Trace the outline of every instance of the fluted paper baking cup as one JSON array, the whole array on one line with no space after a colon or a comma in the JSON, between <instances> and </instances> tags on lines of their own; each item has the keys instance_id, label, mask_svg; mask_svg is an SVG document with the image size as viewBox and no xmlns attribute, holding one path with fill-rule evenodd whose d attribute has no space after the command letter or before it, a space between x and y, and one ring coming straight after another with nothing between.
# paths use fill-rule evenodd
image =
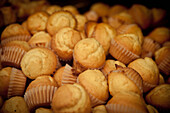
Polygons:
<instances>
[{"instance_id":1,"label":"fluted paper baking cup","mask_svg":"<svg viewBox=\"0 0 170 113\"><path fill-rule=\"evenodd\" d=\"M139 111L138 109L135 109L135 107L131 107L126 105L120 104L116 103L118 104L108 104L107 103L106 108L108 112L109 113L143 113L143 111Z\"/></svg>"},{"instance_id":2,"label":"fluted paper baking cup","mask_svg":"<svg viewBox=\"0 0 170 113\"><path fill-rule=\"evenodd\" d=\"M170 75L170 56L167 56L167 57L162 60L162 61L158 66L158 67L160 70L162 72L167 75Z\"/></svg>"},{"instance_id":3,"label":"fluted paper baking cup","mask_svg":"<svg viewBox=\"0 0 170 113\"><path fill-rule=\"evenodd\" d=\"M23 73L22 71L15 68L12 68L10 78L8 90L8 96L7 94L8 98L15 96L23 96L25 88L27 78Z\"/></svg>"},{"instance_id":4,"label":"fluted paper baking cup","mask_svg":"<svg viewBox=\"0 0 170 113\"><path fill-rule=\"evenodd\" d=\"M160 48L160 44L153 40L149 38L144 38L143 44L142 47L142 56L141 54L142 58L148 57L152 57L156 50L158 50Z\"/></svg>"},{"instance_id":5,"label":"fluted paper baking cup","mask_svg":"<svg viewBox=\"0 0 170 113\"><path fill-rule=\"evenodd\" d=\"M1 43L3 46L8 43L12 41L30 41L28 40L32 37L31 36L25 35L20 35L18 36L13 36L5 39L1 41Z\"/></svg>"},{"instance_id":6,"label":"fluted paper baking cup","mask_svg":"<svg viewBox=\"0 0 170 113\"><path fill-rule=\"evenodd\" d=\"M6 66L6 65L9 66L13 66L17 68L20 68L20 63L22 58L26 52L25 50L17 47L10 46L6 46L2 48L1 63Z\"/></svg>"},{"instance_id":7,"label":"fluted paper baking cup","mask_svg":"<svg viewBox=\"0 0 170 113\"><path fill-rule=\"evenodd\" d=\"M158 85L154 85L147 82L143 80L143 91L146 92L157 86Z\"/></svg>"},{"instance_id":8,"label":"fluted paper baking cup","mask_svg":"<svg viewBox=\"0 0 170 113\"><path fill-rule=\"evenodd\" d=\"M139 56L126 49L120 45L115 41L112 39L111 42L110 50L109 51L112 56L118 60L125 64L127 64L136 59L140 57Z\"/></svg>"},{"instance_id":9,"label":"fluted paper baking cup","mask_svg":"<svg viewBox=\"0 0 170 113\"><path fill-rule=\"evenodd\" d=\"M76 83L77 79L77 76L73 75L73 71L72 70L73 68L67 64L66 63L65 68L62 75L61 85L68 84L72 84Z\"/></svg>"},{"instance_id":10,"label":"fluted paper baking cup","mask_svg":"<svg viewBox=\"0 0 170 113\"><path fill-rule=\"evenodd\" d=\"M55 92L57 89L57 87L48 85L49 86L41 86L33 88L25 92L24 98L28 106L28 107L30 110L31 111L36 108L42 106L40 107L45 107L50 106L50 105L52 101L53 96Z\"/></svg>"}]
</instances>

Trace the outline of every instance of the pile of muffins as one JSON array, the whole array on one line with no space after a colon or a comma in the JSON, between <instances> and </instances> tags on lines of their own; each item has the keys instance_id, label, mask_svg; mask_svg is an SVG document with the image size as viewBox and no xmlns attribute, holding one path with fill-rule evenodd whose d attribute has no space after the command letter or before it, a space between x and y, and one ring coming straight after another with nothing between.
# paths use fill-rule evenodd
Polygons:
<instances>
[{"instance_id":1,"label":"pile of muffins","mask_svg":"<svg viewBox=\"0 0 170 113\"><path fill-rule=\"evenodd\" d=\"M31 112L40 113L115 113L119 112L124 113L151 113L166 112L170 111L170 29L166 27L162 23L166 16L166 12L164 9L154 8L150 9L143 5L139 4L134 4L129 8L122 5L116 5L110 6L103 3L94 3L89 10L81 15L76 7L70 5L61 7L55 4L45 4L42 1L41 5L37 3L37 9L28 10L22 10L18 14L27 14L28 18L21 23L6 22L9 23L2 32L1 36L0 55L1 53L0 62L0 112L5 113L33 113ZM21 2L16 3L12 2L14 5L19 6L18 9L24 8L25 4ZM145 37L143 31L153 27L153 29ZM25 0L26 3L30 0Z\"/></svg>"}]
</instances>

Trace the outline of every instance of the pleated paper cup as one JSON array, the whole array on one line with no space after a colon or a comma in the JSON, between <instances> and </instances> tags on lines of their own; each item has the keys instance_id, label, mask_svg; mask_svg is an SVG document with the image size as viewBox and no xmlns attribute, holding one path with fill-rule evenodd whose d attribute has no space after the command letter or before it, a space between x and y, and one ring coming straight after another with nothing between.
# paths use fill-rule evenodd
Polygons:
<instances>
[{"instance_id":1,"label":"pleated paper cup","mask_svg":"<svg viewBox=\"0 0 170 113\"><path fill-rule=\"evenodd\" d=\"M153 54L154 56L155 51L159 49L160 48L160 44L157 42L149 38L144 38L143 44L142 47L142 52L141 57L143 58L148 57L152 58Z\"/></svg>"},{"instance_id":2,"label":"pleated paper cup","mask_svg":"<svg viewBox=\"0 0 170 113\"><path fill-rule=\"evenodd\" d=\"M68 84L72 84L76 83L77 80L77 76L74 75L72 69L73 71L73 68L67 64L66 63L65 68L62 75L61 85Z\"/></svg>"},{"instance_id":3,"label":"pleated paper cup","mask_svg":"<svg viewBox=\"0 0 170 113\"><path fill-rule=\"evenodd\" d=\"M8 98L15 96L23 96L25 88L27 78L23 73L22 71L15 68L12 68L10 78L8 90L8 96L7 94Z\"/></svg>"},{"instance_id":4,"label":"pleated paper cup","mask_svg":"<svg viewBox=\"0 0 170 113\"><path fill-rule=\"evenodd\" d=\"M145 113L143 112L138 110L133 107L127 106L129 105L117 104L119 103L115 104L108 104L107 103L106 108L108 112L109 113Z\"/></svg>"},{"instance_id":5,"label":"pleated paper cup","mask_svg":"<svg viewBox=\"0 0 170 113\"><path fill-rule=\"evenodd\" d=\"M112 56L121 62L125 64L127 64L136 59L140 57L139 56L126 49L120 45L115 41L112 39L111 42L110 50L109 51Z\"/></svg>"},{"instance_id":6,"label":"pleated paper cup","mask_svg":"<svg viewBox=\"0 0 170 113\"><path fill-rule=\"evenodd\" d=\"M143 91L146 92L147 92L157 86L158 85L154 85L149 83L145 81L143 81Z\"/></svg>"},{"instance_id":7,"label":"pleated paper cup","mask_svg":"<svg viewBox=\"0 0 170 113\"><path fill-rule=\"evenodd\" d=\"M54 94L57 89L57 87L48 85L49 86L41 86L33 88L25 92L24 98L30 110L31 111L32 111L37 108L40 107L46 107L50 106L50 105L52 101L52 99Z\"/></svg>"},{"instance_id":8,"label":"pleated paper cup","mask_svg":"<svg viewBox=\"0 0 170 113\"><path fill-rule=\"evenodd\" d=\"M163 59L163 61L159 64L158 65L158 69L159 67L160 71L167 75L170 75L170 56L167 56L167 57Z\"/></svg>"},{"instance_id":9,"label":"pleated paper cup","mask_svg":"<svg viewBox=\"0 0 170 113\"><path fill-rule=\"evenodd\" d=\"M30 41L28 40L32 37L31 36L25 35L18 35L20 36L15 36L7 38L1 41L1 43L3 46L8 43L12 41L27 41L25 42Z\"/></svg>"},{"instance_id":10,"label":"pleated paper cup","mask_svg":"<svg viewBox=\"0 0 170 113\"><path fill-rule=\"evenodd\" d=\"M2 65L9 66L13 66L17 68L20 68L20 63L22 58L26 52L24 49L16 47L10 46L4 46L2 49L1 61Z\"/></svg>"}]
</instances>

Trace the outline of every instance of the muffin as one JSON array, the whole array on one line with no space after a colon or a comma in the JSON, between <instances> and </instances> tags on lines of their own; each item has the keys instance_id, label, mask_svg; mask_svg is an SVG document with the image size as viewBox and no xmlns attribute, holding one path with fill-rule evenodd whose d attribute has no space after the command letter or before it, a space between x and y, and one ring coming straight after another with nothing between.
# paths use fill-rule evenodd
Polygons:
<instances>
[{"instance_id":1,"label":"muffin","mask_svg":"<svg viewBox=\"0 0 170 113\"><path fill-rule=\"evenodd\" d=\"M127 64L136 59L139 58L139 57L141 53L141 45L139 41L139 37L137 35L133 34L119 34L121 35L117 35L114 39L111 40L111 45L109 51L110 54L116 59L125 64Z\"/></svg>"},{"instance_id":2,"label":"muffin","mask_svg":"<svg viewBox=\"0 0 170 113\"><path fill-rule=\"evenodd\" d=\"M123 92L125 91L132 92L136 93L140 95L143 95L143 83L142 83L143 81L141 77L136 71L131 68L126 67L122 68L124 67L117 67L116 69L111 72L108 76L108 79L109 91L112 96L116 95L116 93Z\"/></svg>"},{"instance_id":3,"label":"muffin","mask_svg":"<svg viewBox=\"0 0 170 113\"><path fill-rule=\"evenodd\" d=\"M163 44L165 42L170 40L170 29L166 27L158 27L156 28L152 31L149 33L148 37L149 37L155 41L161 44Z\"/></svg>"},{"instance_id":4,"label":"muffin","mask_svg":"<svg viewBox=\"0 0 170 113\"><path fill-rule=\"evenodd\" d=\"M4 45L9 42L12 41L18 40L19 41L28 41L30 38L30 33L27 31L29 30L27 30L22 26L21 25L16 23L17 24L11 24L6 27L3 31L1 35L1 44Z\"/></svg>"},{"instance_id":5,"label":"muffin","mask_svg":"<svg viewBox=\"0 0 170 113\"><path fill-rule=\"evenodd\" d=\"M5 69L4 67L1 71L0 69L0 79L1 83L2 83L0 87L1 87L0 90L0 95L2 95L5 99L6 97L9 98L15 96L23 96L26 84L26 80L27 80L26 76L23 74L21 70L15 68L7 67Z\"/></svg>"},{"instance_id":6,"label":"muffin","mask_svg":"<svg viewBox=\"0 0 170 113\"><path fill-rule=\"evenodd\" d=\"M104 105L100 105L95 107L94 107L92 111L92 113L107 113L106 107Z\"/></svg>"},{"instance_id":7,"label":"muffin","mask_svg":"<svg viewBox=\"0 0 170 113\"><path fill-rule=\"evenodd\" d=\"M165 44L164 42L162 46L165 46L170 47L170 41L166 41Z\"/></svg>"},{"instance_id":8,"label":"muffin","mask_svg":"<svg viewBox=\"0 0 170 113\"><path fill-rule=\"evenodd\" d=\"M160 73L159 76L159 85L164 84L165 84L165 82L164 78Z\"/></svg>"},{"instance_id":9,"label":"muffin","mask_svg":"<svg viewBox=\"0 0 170 113\"><path fill-rule=\"evenodd\" d=\"M108 73L109 75L111 71L116 70L116 68L117 66L126 67L125 64L121 63L123 62L112 60L113 59L108 59L108 61L107 59L103 68L101 70L107 79L108 75Z\"/></svg>"},{"instance_id":10,"label":"muffin","mask_svg":"<svg viewBox=\"0 0 170 113\"><path fill-rule=\"evenodd\" d=\"M67 5L63 7L62 6L62 10L71 12L73 15L79 14L79 12L75 6L71 5Z\"/></svg>"},{"instance_id":11,"label":"muffin","mask_svg":"<svg viewBox=\"0 0 170 113\"><path fill-rule=\"evenodd\" d=\"M139 41L141 45L143 42L143 38L144 38L141 28L136 24L131 24L125 25L127 24L121 26L117 29L115 30L117 30L117 34L128 34L128 33L132 34L136 34L139 38Z\"/></svg>"},{"instance_id":12,"label":"muffin","mask_svg":"<svg viewBox=\"0 0 170 113\"><path fill-rule=\"evenodd\" d=\"M51 48L51 41L52 37L47 33L43 31L41 31L36 33L35 33L28 42L28 43L32 48L39 47Z\"/></svg>"},{"instance_id":13,"label":"muffin","mask_svg":"<svg viewBox=\"0 0 170 113\"><path fill-rule=\"evenodd\" d=\"M126 113L124 112L131 113L148 113L146 106L143 100L140 96L141 95L131 92L120 92L122 93L118 93L110 99L106 105L107 112L110 113L118 113L116 112L122 113Z\"/></svg>"},{"instance_id":14,"label":"muffin","mask_svg":"<svg viewBox=\"0 0 170 113\"><path fill-rule=\"evenodd\" d=\"M49 18L47 22L47 30L50 35L54 35L57 31L58 33L58 30L64 27L70 27L74 29L77 27L77 21L75 17L68 11L58 11L54 13L49 17Z\"/></svg>"},{"instance_id":15,"label":"muffin","mask_svg":"<svg viewBox=\"0 0 170 113\"><path fill-rule=\"evenodd\" d=\"M3 106L1 110L2 112L3 113L30 113L27 105L25 101L24 102L24 98L19 96L14 96L16 97L13 97L5 101Z\"/></svg>"},{"instance_id":16,"label":"muffin","mask_svg":"<svg viewBox=\"0 0 170 113\"><path fill-rule=\"evenodd\" d=\"M155 60L157 64L160 71L160 72L164 73L164 74L169 76L170 74L170 47L163 47L161 48L155 52Z\"/></svg>"},{"instance_id":17,"label":"muffin","mask_svg":"<svg viewBox=\"0 0 170 113\"><path fill-rule=\"evenodd\" d=\"M36 77L44 75L48 75L53 74L53 73L59 66L59 61L55 54L50 50L46 48L42 48L38 47L36 48L34 48L27 52L22 59L21 64L21 68L23 72L27 77L31 79L35 79Z\"/></svg>"},{"instance_id":18,"label":"muffin","mask_svg":"<svg viewBox=\"0 0 170 113\"><path fill-rule=\"evenodd\" d=\"M103 16L107 16L109 11L109 5L103 3L97 2L99 3L94 3L90 8L90 10L95 11L98 15L102 17Z\"/></svg>"},{"instance_id":19,"label":"muffin","mask_svg":"<svg viewBox=\"0 0 170 113\"><path fill-rule=\"evenodd\" d=\"M128 11L130 15L131 15L135 22L136 23L143 29L147 29L149 26L150 28L150 26L152 22L152 17L153 19L152 15L152 11L145 6L140 4L133 4L129 10L130 11Z\"/></svg>"},{"instance_id":20,"label":"muffin","mask_svg":"<svg viewBox=\"0 0 170 113\"><path fill-rule=\"evenodd\" d=\"M170 84L164 84L160 85L156 87L152 90L146 95L146 102L147 102L152 105L159 109L160 111L167 110L167 111L170 110Z\"/></svg>"},{"instance_id":21,"label":"muffin","mask_svg":"<svg viewBox=\"0 0 170 113\"><path fill-rule=\"evenodd\" d=\"M12 66L18 68L20 68L20 64L22 59L26 52L30 50L31 49L29 45L26 41L11 41L9 42L5 45L2 47L1 60L2 67L3 66Z\"/></svg>"},{"instance_id":22,"label":"muffin","mask_svg":"<svg viewBox=\"0 0 170 113\"><path fill-rule=\"evenodd\" d=\"M43 108L42 107L37 109L36 108L35 113L53 113L53 111L51 109Z\"/></svg>"},{"instance_id":23,"label":"muffin","mask_svg":"<svg viewBox=\"0 0 170 113\"><path fill-rule=\"evenodd\" d=\"M152 11L153 19L152 24L153 26L157 25L161 23L165 17L167 12L166 11L166 10L159 8L152 8L151 11Z\"/></svg>"},{"instance_id":24,"label":"muffin","mask_svg":"<svg viewBox=\"0 0 170 113\"><path fill-rule=\"evenodd\" d=\"M99 17L99 16L95 11L91 10L90 10L86 12L85 11L84 15L87 19L89 21L96 21L97 23L97 21Z\"/></svg>"},{"instance_id":25,"label":"muffin","mask_svg":"<svg viewBox=\"0 0 170 113\"><path fill-rule=\"evenodd\" d=\"M4 6L6 7L1 7L0 10L1 14L2 12L3 17L3 21L4 25L8 25L16 22L17 19L16 16L14 9L10 6Z\"/></svg>"},{"instance_id":26,"label":"muffin","mask_svg":"<svg viewBox=\"0 0 170 113\"><path fill-rule=\"evenodd\" d=\"M50 5L46 10L46 12L50 15L51 15L56 12L61 10L62 8L58 5Z\"/></svg>"},{"instance_id":27,"label":"muffin","mask_svg":"<svg viewBox=\"0 0 170 113\"><path fill-rule=\"evenodd\" d=\"M76 83L77 79L77 76L75 75L74 74L73 68L69 65L67 63L66 65L58 69L53 76L54 80L56 81L59 87L66 84L72 84Z\"/></svg>"},{"instance_id":28,"label":"muffin","mask_svg":"<svg viewBox=\"0 0 170 113\"><path fill-rule=\"evenodd\" d=\"M105 77L101 71L97 70L87 70L79 74L78 78L77 79L78 83L83 86L88 93L91 101L91 105L92 107L106 103L107 100L109 96L107 81Z\"/></svg>"},{"instance_id":29,"label":"muffin","mask_svg":"<svg viewBox=\"0 0 170 113\"><path fill-rule=\"evenodd\" d=\"M114 5L110 7L108 16L112 16L120 13L123 12L127 11L127 8L124 6L119 4L115 4L117 5Z\"/></svg>"},{"instance_id":30,"label":"muffin","mask_svg":"<svg viewBox=\"0 0 170 113\"><path fill-rule=\"evenodd\" d=\"M111 42L111 38L112 40L116 35L116 30L112 27L109 25L105 23L100 23L95 26L96 27L92 26L91 25L91 23L87 23L85 29L85 30L87 37L91 38L95 38L102 46L104 49L106 56L108 53L108 51L110 47ZM93 28L90 28L91 26Z\"/></svg>"},{"instance_id":31,"label":"muffin","mask_svg":"<svg viewBox=\"0 0 170 113\"><path fill-rule=\"evenodd\" d=\"M143 58L145 59L140 58L132 62L127 66L131 68L132 68L139 73L143 80L143 88L144 92L147 92L158 85L159 81L159 70L156 64L151 58L147 57Z\"/></svg>"},{"instance_id":32,"label":"muffin","mask_svg":"<svg viewBox=\"0 0 170 113\"><path fill-rule=\"evenodd\" d=\"M101 69L104 65L106 57L105 52L104 54L104 50L102 46L98 41L93 38L85 38L87 39L83 39L76 44L74 48L73 57L73 68L75 69L76 73L80 73L87 69Z\"/></svg>"},{"instance_id":33,"label":"muffin","mask_svg":"<svg viewBox=\"0 0 170 113\"><path fill-rule=\"evenodd\" d=\"M148 112L151 113L159 113L156 108L150 105L147 105Z\"/></svg>"},{"instance_id":34,"label":"muffin","mask_svg":"<svg viewBox=\"0 0 170 113\"><path fill-rule=\"evenodd\" d=\"M36 108L41 107L49 107L52 101L53 96L55 92L57 89L57 85L54 79L50 76L41 76L39 77L38 77L29 84L25 92L24 97L25 100L28 106L29 110L33 112Z\"/></svg>"},{"instance_id":35,"label":"muffin","mask_svg":"<svg viewBox=\"0 0 170 113\"><path fill-rule=\"evenodd\" d=\"M117 14L116 14L112 16L108 17L108 22L113 28L117 29L123 25L126 24L134 24L135 23L131 15L126 12L122 12Z\"/></svg>"},{"instance_id":36,"label":"muffin","mask_svg":"<svg viewBox=\"0 0 170 113\"><path fill-rule=\"evenodd\" d=\"M72 84L74 85L66 84L68 85L64 85L58 88L58 89L55 93L53 97L52 104L51 104L53 112L56 113L67 113L65 112L74 113L91 113L91 106L90 99L87 93L83 87L81 85L77 84Z\"/></svg>"},{"instance_id":37,"label":"muffin","mask_svg":"<svg viewBox=\"0 0 170 113\"><path fill-rule=\"evenodd\" d=\"M84 31L84 27L86 22L87 22L87 19L84 15L78 14L76 15L75 16L75 17L77 21L77 30L82 31Z\"/></svg>"},{"instance_id":38,"label":"muffin","mask_svg":"<svg viewBox=\"0 0 170 113\"><path fill-rule=\"evenodd\" d=\"M160 44L152 39L148 37L145 37L142 45L142 52L141 57L143 58L148 57L152 58L154 55L155 51L156 51L160 48Z\"/></svg>"},{"instance_id":39,"label":"muffin","mask_svg":"<svg viewBox=\"0 0 170 113\"><path fill-rule=\"evenodd\" d=\"M24 29L28 30L27 20L26 20L22 22L21 26L25 28Z\"/></svg>"},{"instance_id":40,"label":"muffin","mask_svg":"<svg viewBox=\"0 0 170 113\"><path fill-rule=\"evenodd\" d=\"M38 12L36 13L35 13L29 16L27 20L28 30L32 33L30 34L34 34L40 31L45 31L47 26L47 21L49 17L49 15L45 12Z\"/></svg>"},{"instance_id":41,"label":"muffin","mask_svg":"<svg viewBox=\"0 0 170 113\"><path fill-rule=\"evenodd\" d=\"M52 41L52 50L54 50L57 54L60 60L69 61L67 60L72 60L73 56L73 50L77 42L78 43L82 38L80 32L73 29L74 28L69 27L66 27L62 28L53 36Z\"/></svg>"}]
</instances>

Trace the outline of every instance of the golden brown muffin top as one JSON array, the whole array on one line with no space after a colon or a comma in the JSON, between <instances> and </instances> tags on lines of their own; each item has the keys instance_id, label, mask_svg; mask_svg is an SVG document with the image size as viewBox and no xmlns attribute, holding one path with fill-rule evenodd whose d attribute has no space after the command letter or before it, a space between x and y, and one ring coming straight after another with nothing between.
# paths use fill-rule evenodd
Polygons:
<instances>
[{"instance_id":1,"label":"golden brown muffin top","mask_svg":"<svg viewBox=\"0 0 170 113\"><path fill-rule=\"evenodd\" d=\"M157 107L168 109L170 109L170 84L161 84L163 85L159 85L150 91L146 96L146 101L150 104Z\"/></svg>"},{"instance_id":2,"label":"golden brown muffin top","mask_svg":"<svg viewBox=\"0 0 170 113\"><path fill-rule=\"evenodd\" d=\"M73 15L79 14L79 12L75 6L69 5L67 5L62 8L63 10L71 12Z\"/></svg>"},{"instance_id":3,"label":"golden brown muffin top","mask_svg":"<svg viewBox=\"0 0 170 113\"><path fill-rule=\"evenodd\" d=\"M48 75L53 74L53 73L58 66L59 62L55 54L50 50L46 48L42 48L38 47L36 48L34 48L27 52L23 57L21 61L21 68L23 72L27 77L31 79L35 79L36 77L44 75Z\"/></svg>"},{"instance_id":4,"label":"golden brown muffin top","mask_svg":"<svg viewBox=\"0 0 170 113\"><path fill-rule=\"evenodd\" d=\"M57 86L57 85L54 79L50 76L40 76L38 77L29 84L26 90L27 91L31 90L30 89L42 86L49 86L47 85L52 86Z\"/></svg>"},{"instance_id":5,"label":"golden brown muffin top","mask_svg":"<svg viewBox=\"0 0 170 113\"><path fill-rule=\"evenodd\" d=\"M143 83L142 83L143 81L140 75L136 71L131 68L125 67L124 68L119 66L117 66L115 71L114 69L108 76L108 81L110 94L113 96L117 93L125 91L128 91L140 94L141 96L143 92Z\"/></svg>"},{"instance_id":6,"label":"golden brown muffin top","mask_svg":"<svg viewBox=\"0 0 170 113\"><path fill-rule=\"evenodd\" d=\"M68 84L64 85L58 88L58 89L55 93L53 97L52 103L51 105L54 113L63 112L63 113L66 112L83 113L90 113L91 111L90 99L86 91L85 90L81 85L77 84L69 85L71 84Z\"/></svg>"},{"instance_id":7,"label":"golden brown muffin top","mask_svg":"<svg viewBox=\"0 0 170 113\"><path fill-rule=\"evenodd\" d=\"M58 86L60 87L62 83L61 84L63 74L65 67L64 65L63 67L61 67L57 70L53 76L54 80L56 81Z\"/></svg>"},{"instance_id":8,"label":"golden brown muffin top","mask_svg":"<svg viewBox=\"0 0 170 113\"><path fill-rule=\"evenodd\" d=\"M23 41L12 41L4 45L7 47L9 46L21 48L25 50L25 51L29 51L31 48L28 43L29 42Z\"/></svg>"},{"instance_id":9,"label":"golden brown muffin top","mask_svg":"<svg viewBox=\"0 0 170 113\"><path fill-rule=\"evenodd\" d=\"M74 28L69 27L65 27L63 28L62 28L53 36L52 41L52 49L56 52L60 59L67 60L71 60L73 56L73 50L75 46L77 43L78 42L82 39L80 32L73 29Z\"/></svg>"},{"instance_id":10,"label":"golden brown muffin top","mask_svg":"<svg viewBox=\"0 0 170 113\"><path fill-rule=\"evenodd\" d=\"M28 42L29 45L34 45L39 46L43 45L41 46L46 46L50 47L51 45L51 41L52 37L47 33L43 31L41 31L36 33L35 33Z\"/></svg>"},{"instance_id":11,"label":"golden brown muffin top","mask_svg":"<svg viewBox=\"0 0 170 113\"><path fill-rule=\"evenodd\" d=\"M53 111L51 109L43 108L42 107L37 109L36 108L35 113L53 113Z\"/></svg>"},{"instance_id":12,"label":"golden brown muffin top","mask_svg":"<svg viewBox=\"0 0 170 113\"><path fill-rule=\"evenodd\" d=\"M5 101L3 107L2 108L2 112L5 113L30 113L26 103L23 97L18 96L14 96L16 97L13 97Z\"/></svg>"},{"instance_id":13,"label":"golden brown muffin top","mask_svg":"<svg viewBox=\"0 0 170 113\"><path fill-rule=\"evenodd\" d=\"M135 60L128 65L128 67L130 67L137 71L141 76L143 80L144 81L153 85L157 85L159 81L159 70L156 64L153 60L154 59L152 59L148 57L143 58L145 59L140 58L136 60Z\"/></svg>"},{"instance_id":14,"label":"golden brown muffin top","mask_svg":"<svg viewBox=\"0 0 170 113\"><path fill-rule=\"evenodd\" d=\"M161 44L162 44L167 41L170 40L170 29L166 27L158 27L156 28L152 31L149 33L148 37L149 37L154 40Z\"/></svg>"},{"instance_id":15,"label":"golden brown muffin top","mask_svg":"<svg viewBox=\"0 0 170 113\"><path fill-rule=\"evenodd\" d=\"M76 44L74 48L74 51L73 56L75 61L87 68L99 68L103 66L105 62L106 56L104 52L104 50L102 46L98 41L93 38L85 38L87 39L83 39Z\"/></svg>"},{"instance_id":16,"label":"golden brown muffin top","mask_svg":"<svg viewBox=\"0 0 170 113\"><path fill-rule=\"evenodd\" d=\"M8 88L10 80L11 72L12 68L10 67L4 67L6 68L2 68L0 71L0 84L1 82L0 87L0 94L2 97L6 97L7 96Z\"/></svg>"},{"instance_id":17,"label":"golden brown muffin top","mask_svg":"<svg viewBox=\"0 0 170 113\"><path fill-rule=\"evenodd\" d=\"M77 21L77 30L82 31L84 31L84 26L87 21L87 19L84 15L78 14L76 14L75 17Z\"/></svg>"},{"instance_id":18,"label":"golden brown muffin top","mask_svg":"<svg viewBox=\"0 0 170 113\"><path fill-rule=\"evenodd\" d=\"M112 15L118 14L127 10L127 8L125 6L118 4L111 6L109 10L109 16L114 16Z\"/></svg>"},{"instance_id":19,"label":"golden brown muffin top","mask_svg":"<svg viewBox=\"0 0 170 113\"><path fill-rule=\"evenodd\" d=\"M46 29L47 19L48 21L49 15L45 12L37 12L33 14L28 17L27 22L28 28L32 35L33 34L34 34L40 31L45 31Z\"/></svg>"},{"instance_id":20,"label":"golden brown muffin top","mask_svg":"<svg viewBox=\"0 0 170 113\"><path fill-rule=\"evenodd\" d=\"M1 35L1 40L2 40L9 37L22 35L26 35L30 36L29 32L22 26L20 24L14 23L16 24L11 24L6 27L3 31Z\"/></svg>"},{"instance_id":21,"label":"golden brown muffin top","mask_svg":"<svg viewBox=\"0 0 170 113\"><path fill-rule=\"evenodd\" d=\"M87 19L89 21L97 21L99 17L99 16L95 11L91 10L90 10L86 12L85 11L84 15Z\"/></svg>"},{"instance_id":22,"label":"golden brown muffin top","mask_svg":"<svg viewBox=\"0 0 170 113\"><path fill-rule=\"evenodd\" d=\"M107 81L105 77L101 71L97 70L87 70L79 74L78 79L79 82L87 91L89 93L96 98L100 100L105 101L107 100L109 96L108 89Z\"/></svg>"},{"instance_id":23,"label":"golden brown muffin top","mask_svg":"<svg viewBox=\"0 0 170 113\"><path fill-rule=\"evenodd\" d=\"M153 26L154 24L158 24L160 22L165 18L166 14L166 10L158 8L153 8L151 9L153 17L153 23L152 21Z\"/></svg>"},{"instance_id":24,"label":"golden brown muffin top","mask_svg":"<svg viewBox=\"0 0 170 113\"><path fill-rule=\"evenodd\" d=\"M155 52L155 60L157 64L160 64L165 58L170 56L170 47L163 47L159 49Z\"/></svg>"},{"instance_id":25,"label":"golden brown muffin top","mask_svg":"<svg viewBox=\"0 0 170 113\"><path fill-rule=\"evenodd\" d=\"M50 5L46 10L46 12L50 15L51 15L57 11L60 11L62 8L58 5Z\"/></svg>"},{"instance_id":26,"label":"golden brown muffin top","mask_svg":"<svg viewBox=\"0 0 170 113\"><path fill-rule=\"evenodd\" d=\"M100 105L95 107L94 107L92 111L92 113L107 113L106 107L104 105Z\"/></svg>"},{"instance_id":27,"label":"golden brown muffin top","mask_svg":"<svg viewBox=\"0 0 170 113\"><path fill-rule=\"evenodd\" d=\"M104 49L106 56L108 53L108 51L110 47L111 42L111 38L112 40L116 35L116 30L108 24L104 23L102 23L96 24L96 27L95 24L96 23L90 22L86 24L85 33L86 31L87 35L86 33L87 37L91 38L95 38L102 46ZM92 23L92 27L91 25ZM91 27L93 28L90 28Z\"/></svg>"},{"instance_id":28,"label":"golden brown muffin top","mask_svg":"<svg viewBox=\"0 0 170 113\"><path fill-rule=\"evenodd\" d=\"M47 30L50 35L54 35L58 30L64 27L70 27L74 29L77 27L77 21L73 15L68 11L58 11L54 13L49 17L47 24Z\"/></svg>"},{"instance_id":29,"label":"golden brown muffin top","mask_svg":"<svg viewBox=\"0 0 170 113\"><path fill-rule=\"evenodd\" d=\"M98 15L102 17L103 16L107 16L109 11L109 5L102 3L99 2L94 4L90 7L90 11L91 10L95 11Z\"/></svg>"},{"instance_id":30,"label":"golden brown muffin top","mask_svg":"<svg viewBox=\"0 0 170 113\"><path fill-rule=\"evenodd\" d=\"M132 16L135 21L142 29L146 29L147 28L151 25L152 19L153 18L152 15L152 11L145 6L141 4L133 4L129 10L129 14Z\"/></svg>"},{"instance_id":31,"label":"golden brown muffin top","mask_svg":"<svg viewBox=\"0 0 170 113\"><path fill-rule=\"evenodd\" d=\"M139 41L141 45L143 41L143 36L144 38L141 28L136 24L130 24L128 25L123 25L117 29L117 34L128 34L128 33L132 34L136 34L139 38Z\"/></svg>"},{"instance_id":32,"label":"golden brown muffin top","mask_svg":"<svg viewBox=\"0 0 170 113\"><path fill-rule=\"evenodd\" d=\"M115 107L115 105L119 105L122 106L121 109L117 109L117 111L123 110L121 111L126 112L124 111L128 112L126 111L132 112L139 111L137 112L141 111L143 113L147 113L147 109L143 100L141 96L138 94L131 92L120 92L122 93L118 93L114 95L115 96L111 98L108 102L106 106L107 109L107 105L111 104L112 106L112 103Z\"/></svg>"},{"instance_id":33,"label":"golden brown muffin top","mask_svg":"<svg viewBox=\"0 0 170 113\"><path fill-rule=\"evenodd\" d=\"M148 112L151 113L159 113L155 107L151 105L147 105Z\"/></svg>"},{"instance_id":34,"label":"golden brown muffin top","mask_svg":"<svg viewBox=\"0 0 170 113\"><path fill-rule=\"evenodd\" d=\"M133 53L137 54L138 55L142 54L141 53L141 45L139 41L139 37L137 35L133 34L119 34L121 35L117 35L114 39L116 42L125 48Z\"/></svg>"}]
</instances>

